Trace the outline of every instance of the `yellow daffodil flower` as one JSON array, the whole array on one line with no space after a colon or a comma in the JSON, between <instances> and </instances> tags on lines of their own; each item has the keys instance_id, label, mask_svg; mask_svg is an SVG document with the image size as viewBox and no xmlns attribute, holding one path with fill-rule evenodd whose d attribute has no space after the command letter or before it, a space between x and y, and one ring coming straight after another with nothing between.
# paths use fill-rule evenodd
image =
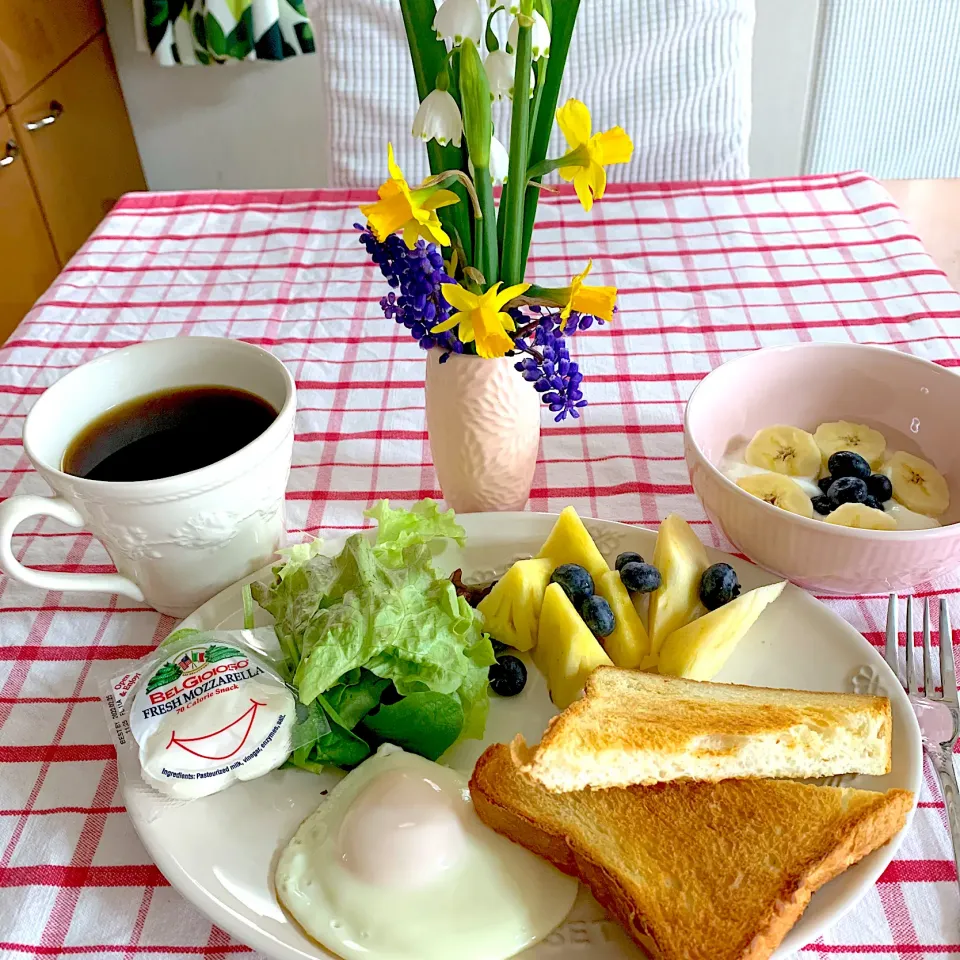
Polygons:
<instances>
[{"instance_id":1,"label":"yellow daffodil flower","mask_svg":"<svg viewBox=\"0 0 960 960\"><path fill-rule=\"evenodd\" d=\"M485 358L503 357L515 344L509 334L517 329L514 319L507 313L501 312L501 308L509 301L523 294L530 284L522 283L500 290L501 283L497 282L482 294L475 294L456 284L441 284L441 290L447 301L457 312L431 330L433 334L448 331L459 324L458 337L464 343L475 341L478 356Z\"/></svg>"},{"instance_id":2,"label":"yellow daffodil flower","mask_svg":"<svg viewBox=\"0 0 960 960\"><path fill-rule=\"evenodd\" d=\"M572 278L569 290L569 298L561 313L561 317L564 321L568 319L572 310L595 316L608 322L612 322L617 293L617 288L612 286L587 286L583 282L592 269L593 263L591 259L584 270Z\"/></svg>"},{"instance_id":3,"label":"yellow daffodil flower","mask_svg":"<svg viewBox=\"0 0 960 960\"><path fill-rule=\"evenodd\" d=\"M586 211L591 210L594 199L600 199L604 194L606 183L605 165L628 162L632 158L633 145L631 139L621 127L617 126L600 133L592 134L592 123L589 111L585 104L575 99L569 99L556 113L557 122L566 139L570 149L567 156L573 162L568 166L561 166L557 172L566 181L573 181L578 198Z\"/></svg>"},{"instance_id":4,"label":"yellow daffodil flower","mask_svg":"<svg viewBox=\"0 0 960 960\"><path fill-rule=\"evenodd\" d=\"M411 189L395 160L392 144L388 144L388 166L390 178L382 184L378 190L379 200L373 204L363 205L360 209L378 240L383 243L389 235L402 229L404 242L412 249L420 236L440 246L450 246L451 240L441 226L436 209L458 202L457 196L451 191L435 187Z\"/></svg>"}]
</instances>

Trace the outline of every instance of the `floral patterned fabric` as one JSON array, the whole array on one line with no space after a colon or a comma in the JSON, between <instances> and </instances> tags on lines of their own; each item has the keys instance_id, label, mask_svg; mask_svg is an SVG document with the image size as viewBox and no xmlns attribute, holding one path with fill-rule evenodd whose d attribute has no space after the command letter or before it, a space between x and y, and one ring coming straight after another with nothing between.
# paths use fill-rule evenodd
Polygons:
<instances>
[{"instance_id":1,"label":"floral patterned fabric","mask_svg":"<svg viewBox=\"0 0 960 960\"><path fill-rule=\"evenodd\" d=\"M315 49L313 30L302 0L135 0L135 7L142 20L144 46L160 64L169 66L179 64L219 64L234 60L282 60L304 53L313 53Z\"/></svg>"}]
</instances>

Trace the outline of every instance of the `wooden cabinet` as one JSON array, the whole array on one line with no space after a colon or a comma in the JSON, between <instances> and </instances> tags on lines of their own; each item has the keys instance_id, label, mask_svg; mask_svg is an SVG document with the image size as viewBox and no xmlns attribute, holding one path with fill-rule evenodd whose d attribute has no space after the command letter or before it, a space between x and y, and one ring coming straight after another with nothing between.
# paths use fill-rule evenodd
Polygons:
<instances>
[{"instance_id":1,"label":"wooden cabinet","mask_svg":"<svg viewBox=\"0 0 960 960\"><path fill-rule=\"evenodd\" d=\"M0 225L0 339L5 340L16 324L57 275L59 266L23 157L18 148L8 114L0 116Z\"/></svg>"},{"instance_id":2,"label":"wooden cabinet","mask_svg":"<svg viewBox=\"0 0 960 960\"><path fill-rule=\"evenodd\" d=\"M24 315L124 192L146 189L141 166L106 35L99 0L0 0L0 263L0 342L5 341Z\"/></svg>"},{"instance_id":3,"label":"wooden cabinet","mask_svg":"<svg viewBox=\"0 0 960 960\"><path fill-rule=\"evenodd\" d=\"M70 258L123 193L145 189L140 163L106 36L101 34L11 109L20 143L43 206L58 255L63 262Z\"/></svg>"},{"instance_id":4,"label":"wooden cabinet","mask_svg":"<svg viewBox=\"0 0 960 960\"><path fill-rule=\"evenodd\" d=\"M0 83L6 103L13 104L69 58L105 26L99 0L0 0Z\"/></svg>"}]
</instances>

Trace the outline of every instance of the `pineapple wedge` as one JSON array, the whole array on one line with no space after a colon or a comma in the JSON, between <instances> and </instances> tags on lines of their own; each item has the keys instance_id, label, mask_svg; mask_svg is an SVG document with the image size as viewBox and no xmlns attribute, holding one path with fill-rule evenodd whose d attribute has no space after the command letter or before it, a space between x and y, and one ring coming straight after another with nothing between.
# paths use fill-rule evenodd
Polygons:
<instances>
[{"instance_id":1,"label":"pineapple wedge","mask_svg":"<svg viewBox=\"0 0 960 960\"><path fill-rule=\"evenodd\" d=\"M540 616L537 648L534 652L534 662L546 678L551 697L555 705L562 710L575 700L592 671L600 665L612 665L611 660L588 628L559 584L553 583L547 587Z\"/></svg>"},{"instance_id":2,"label":"pineapple wedge","mask_svg":"<svg viewBox=\"0 0 960 960\"><path fill-rule=\"evenodd\" d=\"M606 652L616 666L622 668L639 668L650 652L650 642L645 628L621 579L618 571L610 571L602 576L596 585L596 593L607 600L614 614L616 625L614 631L601 641Z\"/></svg>"},{"instance_id":3,"label":"pineapple wedge","mask_svg":"<svg viewBox=\"0 0 960 960\"><path fill-rule=\"evenodd\" d=\"M767 606L778 598L786 584L782 582L753 590L714 610L675 631L667 638L660 652L659 673L703 681L712 679L721 669L739 642Z\"/></svg>"},{"instance_id":4,"label":"pineapple wedge","mask_svg":"<svg viewBox=\"0 0 960 960\"><path fill-rule=\"evenodd\" d=\"M553 562L544 558L516 561L489 593L478 605L478 610L483 616L486 631L497 640L521 651L531 650L537 642L538 622L545 592L554 567Z\"/></svg>"},{"instance_id":5,"label":"pineapple wedge","mask_svg":"<svg viewBox=\"0 0 960 960\"><path fill-rule=\"evenodd\" d=\"M709 564L705 549L688 524L679 515L671 514L660 525L652 563L660 572L663 584L649 596L648 630L652 654L658 654L668 636L691 620L699 607L699 589L702 576Z\"/></svg>"},{"instance_id":6,"label":"pineapple wedge","mask_svg":"<svg viewBox=\"0 0 960 960\"><path fill-rule=\"evenodd\" d=\"M551 532L538 554L538 558L549 558L553 563L554 568L563 564L572 563L581 565L590 573L596 583L604 573L609 572L609 567L572 505L568 506L560 514Z\"/></svg>"}]
</instances>

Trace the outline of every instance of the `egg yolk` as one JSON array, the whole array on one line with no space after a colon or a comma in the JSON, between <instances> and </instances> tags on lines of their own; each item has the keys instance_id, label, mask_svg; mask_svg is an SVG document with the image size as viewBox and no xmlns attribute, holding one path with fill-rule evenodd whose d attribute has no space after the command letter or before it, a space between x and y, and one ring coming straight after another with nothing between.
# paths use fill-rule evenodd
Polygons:
<instances>
[{"instance_id":1,"label":"egg yolk","mask_svg":"<svg viewBox=\"0 0 960 960\"><path fill-rule=\"evenodd\" d=\"M343 865L358 878L370 884L385 887L419 887L436 881L460 860L466 846L466 835L457 805L459 797L452 797L430 779L395 769L380 774L366 786L344 816L338 835L339 854Z\"/></svg>"}]
</instances>

